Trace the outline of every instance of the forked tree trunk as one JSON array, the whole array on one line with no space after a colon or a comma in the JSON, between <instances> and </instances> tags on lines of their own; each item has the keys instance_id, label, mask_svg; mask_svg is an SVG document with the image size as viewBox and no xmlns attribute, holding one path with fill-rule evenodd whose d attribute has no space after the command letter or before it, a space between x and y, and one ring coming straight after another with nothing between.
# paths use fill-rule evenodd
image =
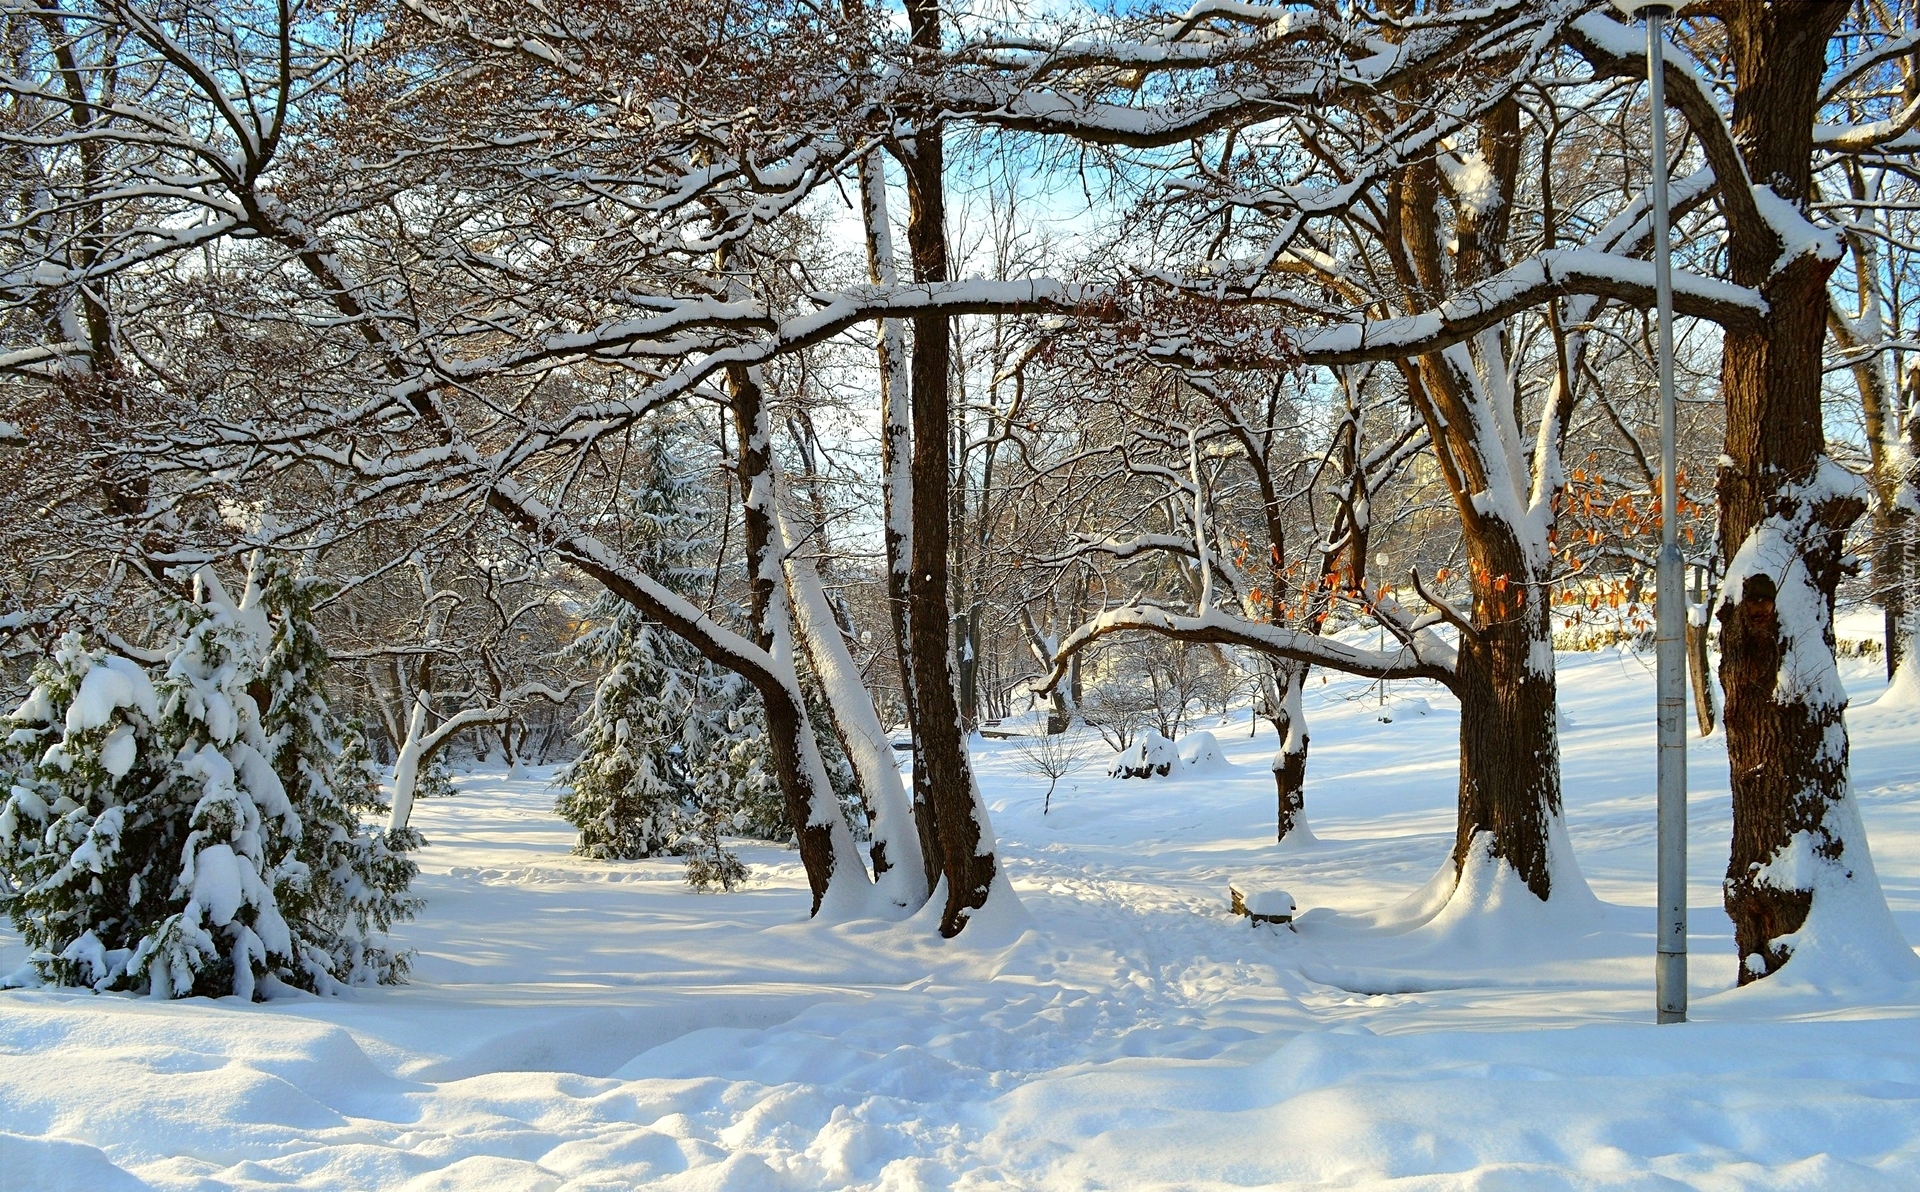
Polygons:
<instances>
[{"instance_id":1,"label":"forked tree trunk","mask_svg":"<svg viewBox=\"0 0 1920 1192\"><path fill-rule=\"evenodd\" d=\"M937 815L932 801L928 770L921 751L920 716L914 674L910 606L912 488L909 354L900 320L882 320L876 346L879 367L882 429L881 462L888 613L905 721L912 752L912 804L926 889L936 887L941 871ZM877 151L862 159L859 170L870 275L875 284L892 285L897 279L884 175L884 162Z\"/></svg>"},{"instance_id":2,"label":"forked tree trunk","mask_svg":"<svg viewBox=\"0 0 1920 1192\"><path fill-rule=\"evenodd\" d=\"M818 913L831 885L848 876L839 871L849 860L863 883L865 875L820 760L809 717L797 691L781 686L761 687L769 751L774 764L776 782L794 830L812 894L812 913ZM755 644L790 666L794 661L774 544L779 541L772 502L776 498L764 391L747 368L729 368L727 378L740 454L738 469L743 498L743 522L749 593L749 613Z\"/></svg>"}]
</instances>

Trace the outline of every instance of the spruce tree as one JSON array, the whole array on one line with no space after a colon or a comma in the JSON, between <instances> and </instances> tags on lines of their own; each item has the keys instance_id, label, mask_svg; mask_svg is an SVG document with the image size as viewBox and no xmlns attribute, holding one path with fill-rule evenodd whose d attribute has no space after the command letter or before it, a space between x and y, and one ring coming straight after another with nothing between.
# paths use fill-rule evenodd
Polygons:
<instances>
[{"instance_id":1,"label":"spruce tree","mask_svg":"<svg viewBox=\"0 0 1920 1192\"><path fill-rule=\"evenodd\" d=\"M279 908L276 888L289 871L301 833L300 821L273 766L259 710L249 688L261 675L264 620L256 609L237 609L207 574L203 599L174 607L175 642L158 683L161 737L172 750L171 772L157 793L156 813L186 827L180 849L150 858L158 877L171 873L167 916L140 938L125 971L159 997L194 995L253 997L260 974L296 972L303 952Z\"/></svg>"},{"instance_id":2,"label":"spruce tree","mask_svg":"<svg viewBox=\"0 0 1920 1192\"><path fill-rule=\"evenodd\" d=\"M604 595L594 609L599 624L570 648L570 656L603 672L576 732L580 756L558 776L568 789L558 800L557 811L580 830L575 852L598 859L640 859L674 851L694 807L686 729L696 717L702 662L692 649L622 601ZM705 570L695 564L705 550L706 500L696 473L681 462L688 453L671 425L656 428L637 454L639 467L622 496L619 513L626 535L625 550L648 572L688 596Z\"/></svg>"},{"instance_id":3,"label":"spruce tree","mask_svg":"<svg viewBox=\"0 0 1920 1192\"><path fill-rule=\"evenodd\" d=\"M0 812L0 899L27 940L38 979L64 985L147 991L156 996L254 996L264 979L325 991L342 982L397 980L405 967L377 935L418 905L404 895L415 868L405 854L418 838L364 830L358 817L381 806L363 737L337 729L324 697L325 654L311 623L312 589L267 566L242 605L233 604L209 572L196 579L199 599L179 602L168 612L169 644L155 673L68 633L36 671L30 696L13 715L0 759L10 794Z\"/></svg>"},{"instance_id":4,"label":"spruce tree","mask_svg":"<svg viewBox=\"0 0 1920 1192\"><path fill-rule=\"evenodd\" d=\"M87 648L78 632L68 632L33 673L30 695L9 718L10 731L0 753L10 795L0 813L0 898L31 951L31 966L44 982L107 989L123 984L128 961L148 928L166 915L172 874L157 872L158 862L178 856L184 831L163 791L172 777L171 752L159 737L159 708L153 684L139 664L103 650Z\"/></svg>"},{"instance_id":5,"label":"spruce tree","mask_svg":"<svg viewBox=\"0 0 1920 1192\"><path fill-rule=\"evenodd\" d=\"M740 835L785 843L795 832L772 776L760 697L742 678L715 666L624 602L605 596L594 609L599 624L572 647L571 655L603 672L592 702L578 726L579 758L560 775L569 788L558 800L557 811L581 830L575 852L600 859L634 859L675 853L687 856L689 881L697 888L732 888L747 875L745 867L724 845L723 836ZM625 551L681 594L697 600L712 569L706 535L706 499L695 472L678 462L689 454L669 429L658 431L640 454L640 466L623 499L620 515L629 535ZM809 677L802 675L816 737L830 779L855 823L864 823L853 768L830 730L831 717Z\"/></svg>"},{"instance_id":6,"label":"spruce tree","mask_svg":"<svg viewBox=\"0 0 1920 1192\"><path fill-rule=\"evenodd\" d=\"M171 643L156 681L138 664L65 635L36 673L31 695L13 715L5 753L10 795L0 815L0 861L9 913L29 943L32 966L43 981L103 989L145 989L157 996L253 994L260 975L293 972L303 951L279 909L277 893L300 836L300 822L268 757L270 750L249 686L259 677L262 620L257 611L235 607L208 574L197 581L202 599L177 603L169 612Z\"/></svg>"},{"instance_id":7,"label":"spruce tree","mask_svg":"<svg viewBox=\"0 0 1920 1192\"><path fill-rule=\"evenodd\" d=\"M284 866L279 902L303 949L289 979L304 988L321 991L335 982L352 985L398 982L406 971L406 957L386 946L384 936L394 922L410 919L421 903L405 893L418 869L408 854L422 842L412 828L390 832L381 825L387 811L361 728L336 721L329 702L325 679L331 661L314 625L313 606L325 589L318 580L299 577L275 561L264 563L263 605L272 619L272 633L261 673L269 703L263 719L274 767L302 826L293 860Z\"/></svg>"},{"instance_id":8,"label":"spruce tree","mask_svg":"<svg viewBox=\"0 0 1920 1192\"><path fill-rule=\"evenodd\" d=\"M680 834L680 820L691 796L680 729L690 718L692 701L668 638L636 611L609 598L600 607L611 619L576 645L576 654L608 667L578 730L582 753L559 777L568 788L557 803L558 813L580 830L575 852L600 860L628 860L662 855Z\"/></svg>"}]
</instances>

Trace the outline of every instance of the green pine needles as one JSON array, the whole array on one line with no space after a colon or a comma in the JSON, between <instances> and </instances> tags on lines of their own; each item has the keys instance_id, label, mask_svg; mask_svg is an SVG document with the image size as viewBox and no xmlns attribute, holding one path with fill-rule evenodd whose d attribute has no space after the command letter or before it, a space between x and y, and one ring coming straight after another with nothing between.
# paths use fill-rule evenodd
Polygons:
<instances>
[{"instance_id":1,"label":"green pine needles","mask_svg":"<svg viewBox=\"0 0 1920 1192\"><path fill-rule=\"evenodd\" d=\"M208 570L196 579L196 598L173 606L162 661L146 666L67 633L35 671L31 693L10 718L0 760L8 797L0 810L0 900L32 950L28 970L10 979L159 995L264 996L276 982L316 992L401 979L406 958L387 947L384 933L420 905L405 892L416 871L407 855L419 838L368 827L361 818L382 808L363 736L332 717L325 690L326 652L312 624L317 587L265 558L257 560L244 601L234 604Z\"/></svg>"}]
</instances>

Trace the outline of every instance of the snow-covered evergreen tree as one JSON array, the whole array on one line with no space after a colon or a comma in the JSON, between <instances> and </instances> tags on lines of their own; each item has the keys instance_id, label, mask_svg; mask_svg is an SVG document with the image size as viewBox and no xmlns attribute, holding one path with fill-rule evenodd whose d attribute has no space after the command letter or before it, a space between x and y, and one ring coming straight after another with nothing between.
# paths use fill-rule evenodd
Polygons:
<instances>
[{"instance_id":1,"label":"snow-covered evergreen tree","mask_svg":"<svg viewBox=\"0 0 1920 1192\"><path fill-rule=\"evenodd\" d=\"M281 600L279 625L271 624L258 585L236 606L208 571L197 578L198 599L172 607L170 644L154 676L140 664L65 635L38 671L0 755L10 791L0 814L0 895L32 951L30 964L41 981L105 989L144 989L155 996L253 996L264 977L318 990L340 981L396 980L404 966L375 936L413 908L403 894L414 868L404 854L411 841L367 833L357 817L380 804L362 741L345 743L331 721L321 680L326 656L312 630L309 592L268 569L265 603ZM264 718L255 697L262 691L269 701Z\"/></svg>"},{"instance_id":2,"label":"snow-covered evergreen tree","mask_svg":"<svg viewBox=\"0 0 1920 1192\"><path fill-rule=\"evenodd\" d=\"M698 714L702 662L689 646L651 623L639 611L611 596L603 596L594 609L598 624L569 649L570 655L603 673L576 731L581 754L559 777L568 789L557 803L558 812L581 831L574 851L599 859L636 859L669 853L684 834L695 796L689 771L694 759L685 739ZM705 552L705 496L671 425L662 425L637 452L638 469L623 496L619 512L630 557L677 590L690 594L704 569L695 563Z\"/></svg>"},{"instance_id":3,"label":"snow-covered evergreen tree","mask_svg":"<svg viewBox=\"0 0 1920 1192\"><path fill-rule=\"evenodd\" d=\"M580 830L575 852L598 859L637 859L666 853L680 831L680 820L691 796L681 738L692 712L692 699L669 639L631 608L607 597L600 608L610 619L575 646L579 655L607 667L579 728L580 755L559 777L568 788L556 806L561 815Z\"/></svg>"},{"instance_id":4,"label":"snow-covered evergreen tree","mask_svg":"<svg viewBox=\"0 0 1920 1192\"><path fill-rule=\"evenodd\" d=\"M751 688L738 676L708 669L702 676L700 709L686 720L680 743L689 765L691 798L676 849L687 856L687 882L696 889L732 889L747 878L747 866L725 846L724 836L743 835L784 841L793 834L768 770L770 762L760 705Z\"/></svg>"},{"instance_id":5,"label":"snow-covered evergreen tree","mask_svg":"<svg viewBox=\"0 0 1920 1192\"><path fill-rule=\"evenodd\" d=\"M718 670L687 645L610 595L595 606L597 625L572 646L572 655L603 673L576 733L582 751L559 779L569 787L557 802L558 813L581 829L576 851L599 859L633 859L675 853L688 856L689 880L699 887L733 888L746 869L723 845L722 836L735 834L786 843L795 833L772 773L759 694L738 675ZM682 594L698 598L713 566L706 537L707 507L699 476L681 462L690 454L664 429L640 453L640 467L623 500L621 516L628 533L627 553ZM833 723L817 690L807 683L809 706L827 774L857 823L864 823L853 768L828 727Z\"/></svg>"},{"instance_id":6,"label":"snow-covered evergreen tree","mask_svg":"<svg viewBox=\"0 0 1920 1192\"><path fill-rule=\"evenodd\" d=\"M418 868L407 854L422 842L412 828L390 832L380 823L387 811L363 733L357 724L339 724L332 713L325 684L330 660L313 623L313 606L322 586L270 560L263 564L262 599L274 625L261 673L269 701L264 720L273 766L302 825L294 861L284 867L279 895L282 912L304 947L291 979L306 989L323 989L335 981L347 984L392 983L404 976L407 958L388 947L383 937L393 923L410 918L421 903L405 893Z\"/></svg>"},{"instance_id":7,"label":"snow-covered evergreen tree","mask_svg":"<svg viewBox=\"0 0 1920 1192\"><path fill-rule=\"evenodd\" d=\"M172 776L171 751L160 738L157 694L143 667L129 659L86 646L78 632L68 632L35 671L30 695L9 719L11 730L0 753L10 791L0 814L0 897L26 941L39 979L59 984L109 989L123 981L128 960L149 929L167 914L172 874L156 871L161 862L179 857L183 823L164 793Z\"/></svg>"},{"instance_id":8,"label":"snow-covered evergreen tree","mask_svg":"<svg viewBox=\"0 0 1920 1192\"><path fill-rule=\"evenodd\" d=\"M271 970L290 976L302 968L306 940L296 942L278 904L276 888L296 867L301 823L271 762L271 751L250 686L260 678L267 623L258 606L235 607L208 572L201 575L202 599L175 606L176 638L157 687L162 737L173 750L172 772L159 792L159 813L183 820L186 834L177 854L153 858L159 876L170 877L169 914L139 939L125 973L144 982L154 996L253 996L258 976Z\"/></svg>"},{"instance_id":9,"label":"snow-covered evergreen tree","mask_svg":"<svg viewBox=\"0 0 1920 1192\"><path fill-rule=\"evenodd\" d=\"M33 950L31 963L42 980L101 989L141 987L162 997L195 994L251 996L262 973L293 971L302 952L279 908L275 888L293 858L301 825L267 756L270 749L248 686L259 677L264 620L257 608L236 607L205 573L202 599L174 606L172 644L157 683L137 664L66 635L36 674L34 690L14 714L8 743L9 797L0 822L9 911Z\"/></svg>"}]
</instances>

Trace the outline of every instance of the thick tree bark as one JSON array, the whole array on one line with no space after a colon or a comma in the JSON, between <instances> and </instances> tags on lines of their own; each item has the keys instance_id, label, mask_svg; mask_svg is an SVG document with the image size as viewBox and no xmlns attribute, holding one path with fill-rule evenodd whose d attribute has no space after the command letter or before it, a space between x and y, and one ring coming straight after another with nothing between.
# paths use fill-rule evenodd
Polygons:
<instances>
[{"instance_id":1,"label":"thick tree bark","mask_svg":"<svg viewBox=\"0 0 1920 1192\"><path fill-rule=\"evenodd\" d=\"M1457 874L1469 859L1476 841L1484 840L1494 856L1508 863L1537 897L1547 901L1553 889L1548 827L1561 808L1555 676L1548 602L1523 583L1475 583L1475 632L1462 635L1454 686L1460 705L1460 771L1454 860ZM1468 545L1476 569L1492 576L1527 576L1523 550L1495 524L1492 531L1469 535Z\"/></svg>"},{"instance_id":2,"label":"thick tree bark","mask_svg":"<svg viewBox=\"0 0 1920 1192\"><path fill-rule=\"evenodd\" d=\"M1783 242L1772 221L1731 221L1728 255L1734 283L1759 288L1769 305L1763 327L1726 329L1721 384L1727 407L1725 450L1718 485L1727 576L1720 617L1725 731L1731 770L1733 831L1724 902L1734 924L1741 984L1772 973L1788 960L1790 948L1776 941L1803 926L1813 905L1812 880L1769 868L1801 841L1822 861L1840 864L1847 843L1834 813L1849 796L1844 692L1814 676L1833 673L1832 599L1841 574L1843 531L1864 509L1855 491L1833 484L1824 452L1821 398L1822 355L1828 310L1826 282L1838 255L1804 250L1782 266ZM1829 38L1851 6L1840 1L1774 5L1744 0L1723 5L1736 81L1732 128L1750 178L1803 211L1810 195L1813 133Z\"/></svg>"}]
</instances>

